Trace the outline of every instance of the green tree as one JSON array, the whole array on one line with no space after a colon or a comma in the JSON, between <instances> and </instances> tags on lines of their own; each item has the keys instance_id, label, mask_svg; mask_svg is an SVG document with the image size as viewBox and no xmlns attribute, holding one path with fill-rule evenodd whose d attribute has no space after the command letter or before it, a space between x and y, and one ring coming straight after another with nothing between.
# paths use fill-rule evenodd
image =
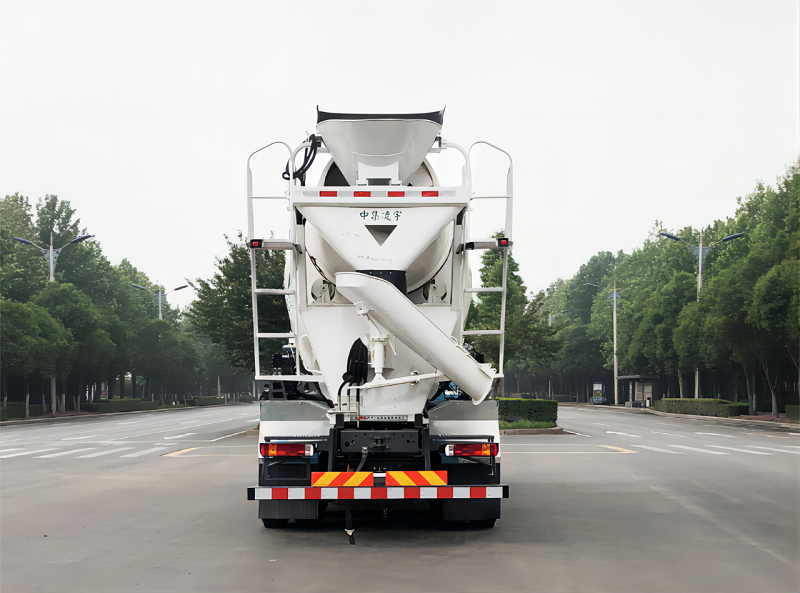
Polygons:
<instances>
[{"instance_id":1,"label":"green tree","mask_svg":"<svg viewBox=\"0 0 800 593\"><path fill-rule=\"evenodd\" d=\"M217 270L209 280L198 279L190 284L198 291L196 299L186 313L198 332L210 338L213 343L219 345L228 363L246 375L254 371L252 300L250 272L250 249L240 235L236 244L226 238L229 251L227 256L216 261ZM267 288L283 287L285 256L282 251L256 251L257 282L259 287ZM260 332L288 332L289 320L284 297L258 297ZM280 349L280 343L274 340L260 340L262 358Z\"/></svg>"},{"instance_id":2,"label":"green tree","mask_svg":"<svg viewBox=\"0 0 800 593\"><path fill-rule=\"evenodd\" d=\"M43 308L33 303L16 303L3 298L0 302L0 315L3 335L0 341L0 359L2 363L3 387L3 401L7 398L6 383L8 376L17 376L25 383L29 379L41 379L51 376L66 376L74 356L74 344L71 334Z\"/></svg>"},{"instance_id":3,"label":"green tree","mask_svg":"<svg viewBox=\"0 0 800 593\"><path fill-rule=\"evenodd\" d=\"M6 196L0 202L0 296L19 302L28 302L47 282L49 273L45 259L39 249L13 241L11 237L20 237L37 242L32 219L31 208L28 198L15 194Z\"/></svg>"}]
</instances>

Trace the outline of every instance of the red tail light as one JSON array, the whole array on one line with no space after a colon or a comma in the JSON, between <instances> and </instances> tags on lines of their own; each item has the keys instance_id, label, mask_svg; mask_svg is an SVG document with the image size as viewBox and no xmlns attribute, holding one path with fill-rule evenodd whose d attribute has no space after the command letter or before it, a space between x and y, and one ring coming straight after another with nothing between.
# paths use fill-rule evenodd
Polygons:
<instances>
[{"instance_id":1,"label":"red tail light","mask_svg":"<svg viewBox=\"0 0 800 593\"><path fill-rule=\"evenodd\" d=\"M260 446L260 453L262 457L278 457L283 456L310 457L314 455L314 446L311 444L300 444L262 443Z\"/></svg>"},{"instance_id":2,"label":"red tail light","mask_svg":"<svg viewBox=\"0 0 800 593\"><path fill-rule=\"evenodd\" d=\"M492 457L497 456L500 446L496 443L471 443L469 444L454 444L446 445L445 450L445 456L452 456L463 457L472 456L485 456Z\"/></svg>"}]
</instances>

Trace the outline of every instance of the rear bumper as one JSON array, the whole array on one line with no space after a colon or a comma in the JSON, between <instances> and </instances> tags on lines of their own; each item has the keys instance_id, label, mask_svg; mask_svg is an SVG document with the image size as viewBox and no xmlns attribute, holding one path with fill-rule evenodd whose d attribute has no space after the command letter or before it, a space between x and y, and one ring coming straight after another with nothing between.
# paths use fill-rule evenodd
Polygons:
<instances>
[{"instance_id":1,"label":"rear bumper","mask_svg":"<svg viewBox=\"0 0 800 593\"><path fill-rule=\"evenodd\" d=\"M509 498L509 485L501 485L487 486L418 486L364 487L251 487L247 489L247 500L385 500L408 499L492 499Z\"/></svg>"}]
</instances>

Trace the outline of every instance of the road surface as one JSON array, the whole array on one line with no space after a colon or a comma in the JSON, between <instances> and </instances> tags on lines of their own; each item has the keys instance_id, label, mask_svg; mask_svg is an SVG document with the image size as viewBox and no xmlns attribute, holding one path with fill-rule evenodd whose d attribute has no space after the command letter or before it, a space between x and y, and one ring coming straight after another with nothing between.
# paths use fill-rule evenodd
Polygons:
<instances>
[{"instance_id":1,"label":"road surface","mask_svg":"<svg viewBox=\"0 0 800 593\"><path fill-rule=\"evenodd\" d=\"M246 487L256 485L256 437L243 434L257 422L257 404L141 413L6 426L0 429L0 591L619 591L800 591L800 508L800 436L796 427L655 416L641 411L594 407L560 407L559 422L570 434L502 437L502 480L511 485L511 498L504 502L502 518L492 530L477 530L465 524L447 528L416 514L356 517L356 546L348 545L341 516L333 511L322 523L294 524L279 530L265 530L257 517L256 503L246 501Z\"/></svg>"}]
</instances>

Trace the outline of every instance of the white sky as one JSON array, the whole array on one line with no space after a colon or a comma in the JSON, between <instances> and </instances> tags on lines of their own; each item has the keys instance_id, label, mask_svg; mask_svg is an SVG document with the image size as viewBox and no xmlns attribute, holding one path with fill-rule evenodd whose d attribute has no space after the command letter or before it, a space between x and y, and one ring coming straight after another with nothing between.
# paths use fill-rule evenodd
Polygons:
<instances>
[{"instance_id":1,"label":"white sky","mask_svg":"<svg viewBox=\"0 0 800 593\"><path fill-rule=\"evenodd\" d=\"M252 151L276 139L295 145L316 125L315 109L350 112L408 112L447 109L442 136L463 146L486 139L510 151L515 163L514 253L529 290L541 290L559 277L570 278L589 257L601 250L629 250L641 244L656 219L670 229L703 225L734 214L737 197L751 192L759 179L771 184L799 154L798 0L740 2L468 1L442 2L207 2L194 1L2 2L0 16L0 191L37 198L49 192L69 201L115 265L124 257L169 289L185 279L212 275L215 257L226 253L223 235L246 229L245 160ZM173 304L186 305L194 295L188 289L169 296Z\"/></svg>"}]
</instances>

